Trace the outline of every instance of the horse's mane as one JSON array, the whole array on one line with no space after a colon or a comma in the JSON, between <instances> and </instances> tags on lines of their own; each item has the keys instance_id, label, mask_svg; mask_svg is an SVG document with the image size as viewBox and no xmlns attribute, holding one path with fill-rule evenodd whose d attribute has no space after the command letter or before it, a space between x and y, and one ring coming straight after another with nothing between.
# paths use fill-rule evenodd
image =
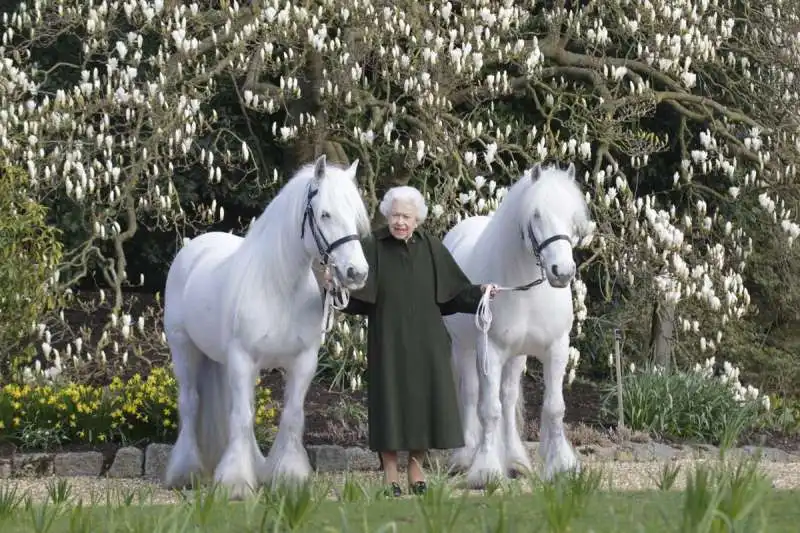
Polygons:
<instances>
[{"instance_id":1,"label":"horse's mane","mask_svg":"<svg viewBox=\"0 0 800 533\"><path fill-rule=\"evenodd\" d=\"M541 167L539 178L534 183L530 177L530 170L526 171L509 189L491 218L491 222L481 236L479 245L486 257L499 257L494 253L510 239L519 239L520 231L528 222L533 212L537 210L566 221L574 234L576 229L586 227L589 222L589 213L585 198L578 184L565 170L553 165Z\"/></svg>"},{"instance_id":2,"label":"horse's mane","mask_svg":"<svg viewBox=\"0 0 800 533\"><path fill-rule=\"evenodd\" d=\"M224 308L236 314L243 296L269 282L269 293L278 299L287 298L297 290L295 280L305 275L308 260L301 237L303 218L309 187L314 177L314 164L309 164L300 168L252 223L240 246L229 259L229 272L230 280L227 290L222 295ZM325 177L320 184L317 195L318 201L330 206L335 206L344 213L355 216L358 234L365 235L370 231L369 217L356 185L342 167L328 163ZM307 237L310 228L306 225L305 230Z\"/></svg>"}]
</instances>

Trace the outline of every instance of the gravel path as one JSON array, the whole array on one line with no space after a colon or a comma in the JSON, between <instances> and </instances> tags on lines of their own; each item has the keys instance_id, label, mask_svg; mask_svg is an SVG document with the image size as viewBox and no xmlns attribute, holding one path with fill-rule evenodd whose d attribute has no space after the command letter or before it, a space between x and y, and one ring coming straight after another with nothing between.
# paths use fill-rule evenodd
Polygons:
<instances>
[{"instance_id":1,"label":"gravel path","mask_svg":"<svg viewBox=\"0 0 800 533\"><path fill-rule=\"evenodd\" d=\"M0 479L0 491L16 488L18 494L27 493L37 502L46 499L51 488L61 480L67 481L70 488L70 498L75 501L80 498L85 502L104 503L109 499L113 505L132 498L134 505L141 503L163 504L180 502L184 497L177 492L163 489L154 481L143 479L114 479L83 477L62 478L46 477L31 479ZM604 474L603 487L615 490L638 490L655 489L665 463L655 462L593 462L584 464L584 468L602 470ZM764 462L759 467L771 478L776 489L800 489L800 462ZM681 460L669 462L674 467L680 465L680 470L673 488L682 489L685 483L685 472L695 464L714 462L710 460ZM335 491L344 486L345 474L319 474L319 481L332 483L329 498L336 498ZM377 487L381 479L380 472L355 472L350 475L365 485ZM524 490L530 487L528 481L516 481L518 488Z\"/></svg>"}]
</instances>

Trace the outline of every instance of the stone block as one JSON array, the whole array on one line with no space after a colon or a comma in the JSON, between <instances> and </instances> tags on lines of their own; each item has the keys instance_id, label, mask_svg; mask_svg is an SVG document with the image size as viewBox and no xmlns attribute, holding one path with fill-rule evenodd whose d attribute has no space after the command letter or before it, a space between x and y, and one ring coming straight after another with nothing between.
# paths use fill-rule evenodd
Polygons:
<instances>
[{"instance_id":1,"label":"stone block","mask_svg":"<svg viewBox=\"0 0 800 533\"><path fill-rule=\"evenodd\" d=\"M147 446L145 453L144 474L146 478L162 480L164 475L171 451L173 446L169 444L154 443Z\"/></svg>"},{"instance_id":2,"label":"stone block","mask_svg":"<svg viewBox=\"0 0 800 533\"><path fill-rule=\"evenodd\" d=\"M142 477L144 470L144 454L141 449L134 447L124 447L117 450L114 460L106 473L109 478L137 478Z\"/></svg>"},{"instance_id":3,"label":"stone block","mask_svg":"<svg viewBox=\"0 0 800 533\"><path fill-rule=\"evenodd\" d=\"M67 477L88 476L99 476L102 471L104 460L103 454L96 451L90 451L86 452L77 452L61 453L54 456L54 474L57 476Z\"/></svg>"}]
</instances>

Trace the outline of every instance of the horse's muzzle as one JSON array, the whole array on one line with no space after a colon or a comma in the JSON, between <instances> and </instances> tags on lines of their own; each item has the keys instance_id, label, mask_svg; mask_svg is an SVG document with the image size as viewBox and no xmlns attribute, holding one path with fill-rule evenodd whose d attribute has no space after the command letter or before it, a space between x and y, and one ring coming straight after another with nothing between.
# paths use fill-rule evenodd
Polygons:
<instances>
[{"instance_id":1,"label":"horse's muzzle","mask_svg":"<svg viewBox=\"0 0 800 533\"><path fill-rule=\"evenodd\" d=\"M349 267L343 272L337 268L337 273L342 284L349 290L357 290L362 288L366 283L368 276L368 270L361 270L349 265Z\"/></svg>"}]
</instances>

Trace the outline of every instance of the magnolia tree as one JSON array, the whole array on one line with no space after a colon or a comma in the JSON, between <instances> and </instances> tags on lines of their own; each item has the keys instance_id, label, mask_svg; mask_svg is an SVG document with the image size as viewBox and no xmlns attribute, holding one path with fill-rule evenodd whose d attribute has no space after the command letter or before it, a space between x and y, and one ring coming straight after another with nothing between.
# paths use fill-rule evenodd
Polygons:
<instances>
[{"instance_id":1,"label":"magnolia tree","mask_svg":"<svg viewBox=\"0 0 800 533\"><path fill-rule=\"evenodd\" d=\"M234 168L250 168L278 182L285 177L255 163L251 154L271 148L255 135L244 137L227 127L214 104L223 82L232 80L236 96L250 119L265 122L276 143L293 149L299 160L322 149L360 158L365 196L373 207L387 185L410 182L424 187L432 202L432 227L443 230L465 215L492 212L506 187L538 160L575 161L598 229L583 268L596 268L604 275L601 285L645 291L676 309L675 321L688 340L711 350L719 345L722 327L747 312L750 299L741 279L752 246L733 205L755 199L756 215L792 241L800 232L781 193L793 190L799 141L797 131L798 4L775 0L760 3L696 0L590 2L585 5L497 1L445 2L345 0L220 2L43 0L22 4L4 18L0 88L0 146L8 163L26 168L40 198L59 197L79 214L90 238L68 251L60 280L68 288L93 260L100 263L117 308L127 279L125 246L136 232L156 227L180 231L190 223L202 227L223 216L221 201L211 207L186 205L172 179L186 168L204 167L210 183L226 181ZM328 341L331 353L358 354L364 344L341 333ZM578 333L586 313L587 285L574 283ZM138 318L116 317L128 343Z\"/></svg>"}]
</instances>

